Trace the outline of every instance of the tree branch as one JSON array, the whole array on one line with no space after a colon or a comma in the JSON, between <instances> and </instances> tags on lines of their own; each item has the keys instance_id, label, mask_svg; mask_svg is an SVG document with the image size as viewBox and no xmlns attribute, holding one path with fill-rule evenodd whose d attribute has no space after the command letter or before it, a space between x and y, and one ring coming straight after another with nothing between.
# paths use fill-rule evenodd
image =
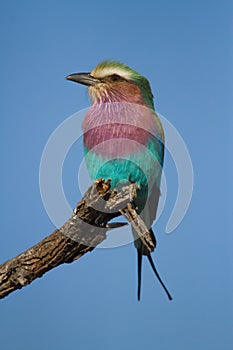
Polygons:
<instances>
[{"instance_id":1,"label":"tree branch","mask_svg":"<svg viewBox=\"0 0 233 350\"><path fill-rule=\"evenodd\" d=\"M120 215L124 212L128 214L131 218L126 220L135 219L135 210L129 205L136 196L137 187L134 183L125 187L119 192L110 189L110 180L106 181L99 179L88 189L83 198L77 205L73 212L71 218L67 220L61 228L56 230L37 244L16 257L0 265L0 298L3 298L15 290L20 289L53 268L64 263L70 263L81 257L86 253L93 250L96 246L106 239L106 233L111 227L108 223L111 219ZM140 227L144 227L144 224L138 215L135 226L140 238L143 231Z\"/></svg>"}]
</instances>

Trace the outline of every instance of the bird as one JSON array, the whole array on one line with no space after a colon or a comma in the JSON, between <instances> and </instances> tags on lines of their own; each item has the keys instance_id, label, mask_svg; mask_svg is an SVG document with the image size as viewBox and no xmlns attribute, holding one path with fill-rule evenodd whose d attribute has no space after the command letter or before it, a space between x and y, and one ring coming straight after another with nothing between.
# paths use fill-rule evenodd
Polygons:
<instances>
[{"instance_id":1,"label":"bird","mask_svg":"<svg viewBox=\"0 0 233 350\"><path fill-rule=\"evenodd\" d=\"M111 188L121 188L124 184L135 183L138 189L134 205L138 213L145 223L150 235L146 245L133 228L134 244L137 250L138 283L137 292L137 297L140 301L141 289L142 256L146 256L154 272L170 300L172 297L160 277L151 256L152 252L156 246L156 239L151 227L155 219L160 195L160 186L164 157L164 130L154 107L153 96L149 81L142 75L122 62L111 60L106 60L99 63L92 71L84 73L75 73L68 75L65 79L87 86L91 101L91 106L84 118L82 126L85 159L90 176L93 181L99 178L106 180L111 179Z\"/></svg>"}]
</instances>

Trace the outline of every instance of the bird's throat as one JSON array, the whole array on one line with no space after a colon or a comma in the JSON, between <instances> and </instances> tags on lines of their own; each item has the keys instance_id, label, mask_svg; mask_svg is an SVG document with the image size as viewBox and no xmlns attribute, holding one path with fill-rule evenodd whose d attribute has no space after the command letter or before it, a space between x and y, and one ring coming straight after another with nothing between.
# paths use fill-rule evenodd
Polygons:
<instances>
[{"instance_id":1,"label":"bird's throat","mask_svg":"<svg viewBox=\"0 0 233 350\"><path fill-rule=\"evenodd\" d=\"M89 91L90 97L91 95L92 104L99 103L124 102L135 103L137 104L146 105L145 101L144 101L140 91L139 87L132 83L128 82L120 82L113 84L98 84L95 86L90 86Z\"/></svg>"}]
</instances>

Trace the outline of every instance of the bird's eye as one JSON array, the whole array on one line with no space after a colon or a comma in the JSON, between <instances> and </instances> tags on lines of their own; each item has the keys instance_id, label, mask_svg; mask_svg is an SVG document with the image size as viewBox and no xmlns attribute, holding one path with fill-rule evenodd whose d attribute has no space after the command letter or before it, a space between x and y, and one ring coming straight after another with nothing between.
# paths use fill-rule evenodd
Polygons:
<instances>
[{"instance_id":1,"label":"bird's eye","mask_svg":"<svg viewBox=\"0 0 233 350\"><path fill-rule=\"evenodd\" d=\"M116 81L120 80L120 78L117 74L113 74L111 77L112 81Z\"/></svg>"}]
</instances>

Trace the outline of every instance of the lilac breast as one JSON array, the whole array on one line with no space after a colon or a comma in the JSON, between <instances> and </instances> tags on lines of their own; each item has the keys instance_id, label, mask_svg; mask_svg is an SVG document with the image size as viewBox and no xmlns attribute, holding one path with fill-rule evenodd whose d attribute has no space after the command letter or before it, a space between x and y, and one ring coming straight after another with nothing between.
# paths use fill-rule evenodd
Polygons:
<instances>
[{"instance_id":1,"label":"lilac breast","mask_svg":"<svg viewBox=\"0 0 233 350\"><path fill-rule=\"evenodd\" d=\"M83 123L84 143L88 150L93 150L95 153L108 158L115 158L124 157L130 154L141 152L147 144L149 137L153 134L155 137L158 133L157 126L154 112L148 108L142 105L129 103L109 103L94 105L90 108L85 117Z\"/></svg>"}]
</instances>

